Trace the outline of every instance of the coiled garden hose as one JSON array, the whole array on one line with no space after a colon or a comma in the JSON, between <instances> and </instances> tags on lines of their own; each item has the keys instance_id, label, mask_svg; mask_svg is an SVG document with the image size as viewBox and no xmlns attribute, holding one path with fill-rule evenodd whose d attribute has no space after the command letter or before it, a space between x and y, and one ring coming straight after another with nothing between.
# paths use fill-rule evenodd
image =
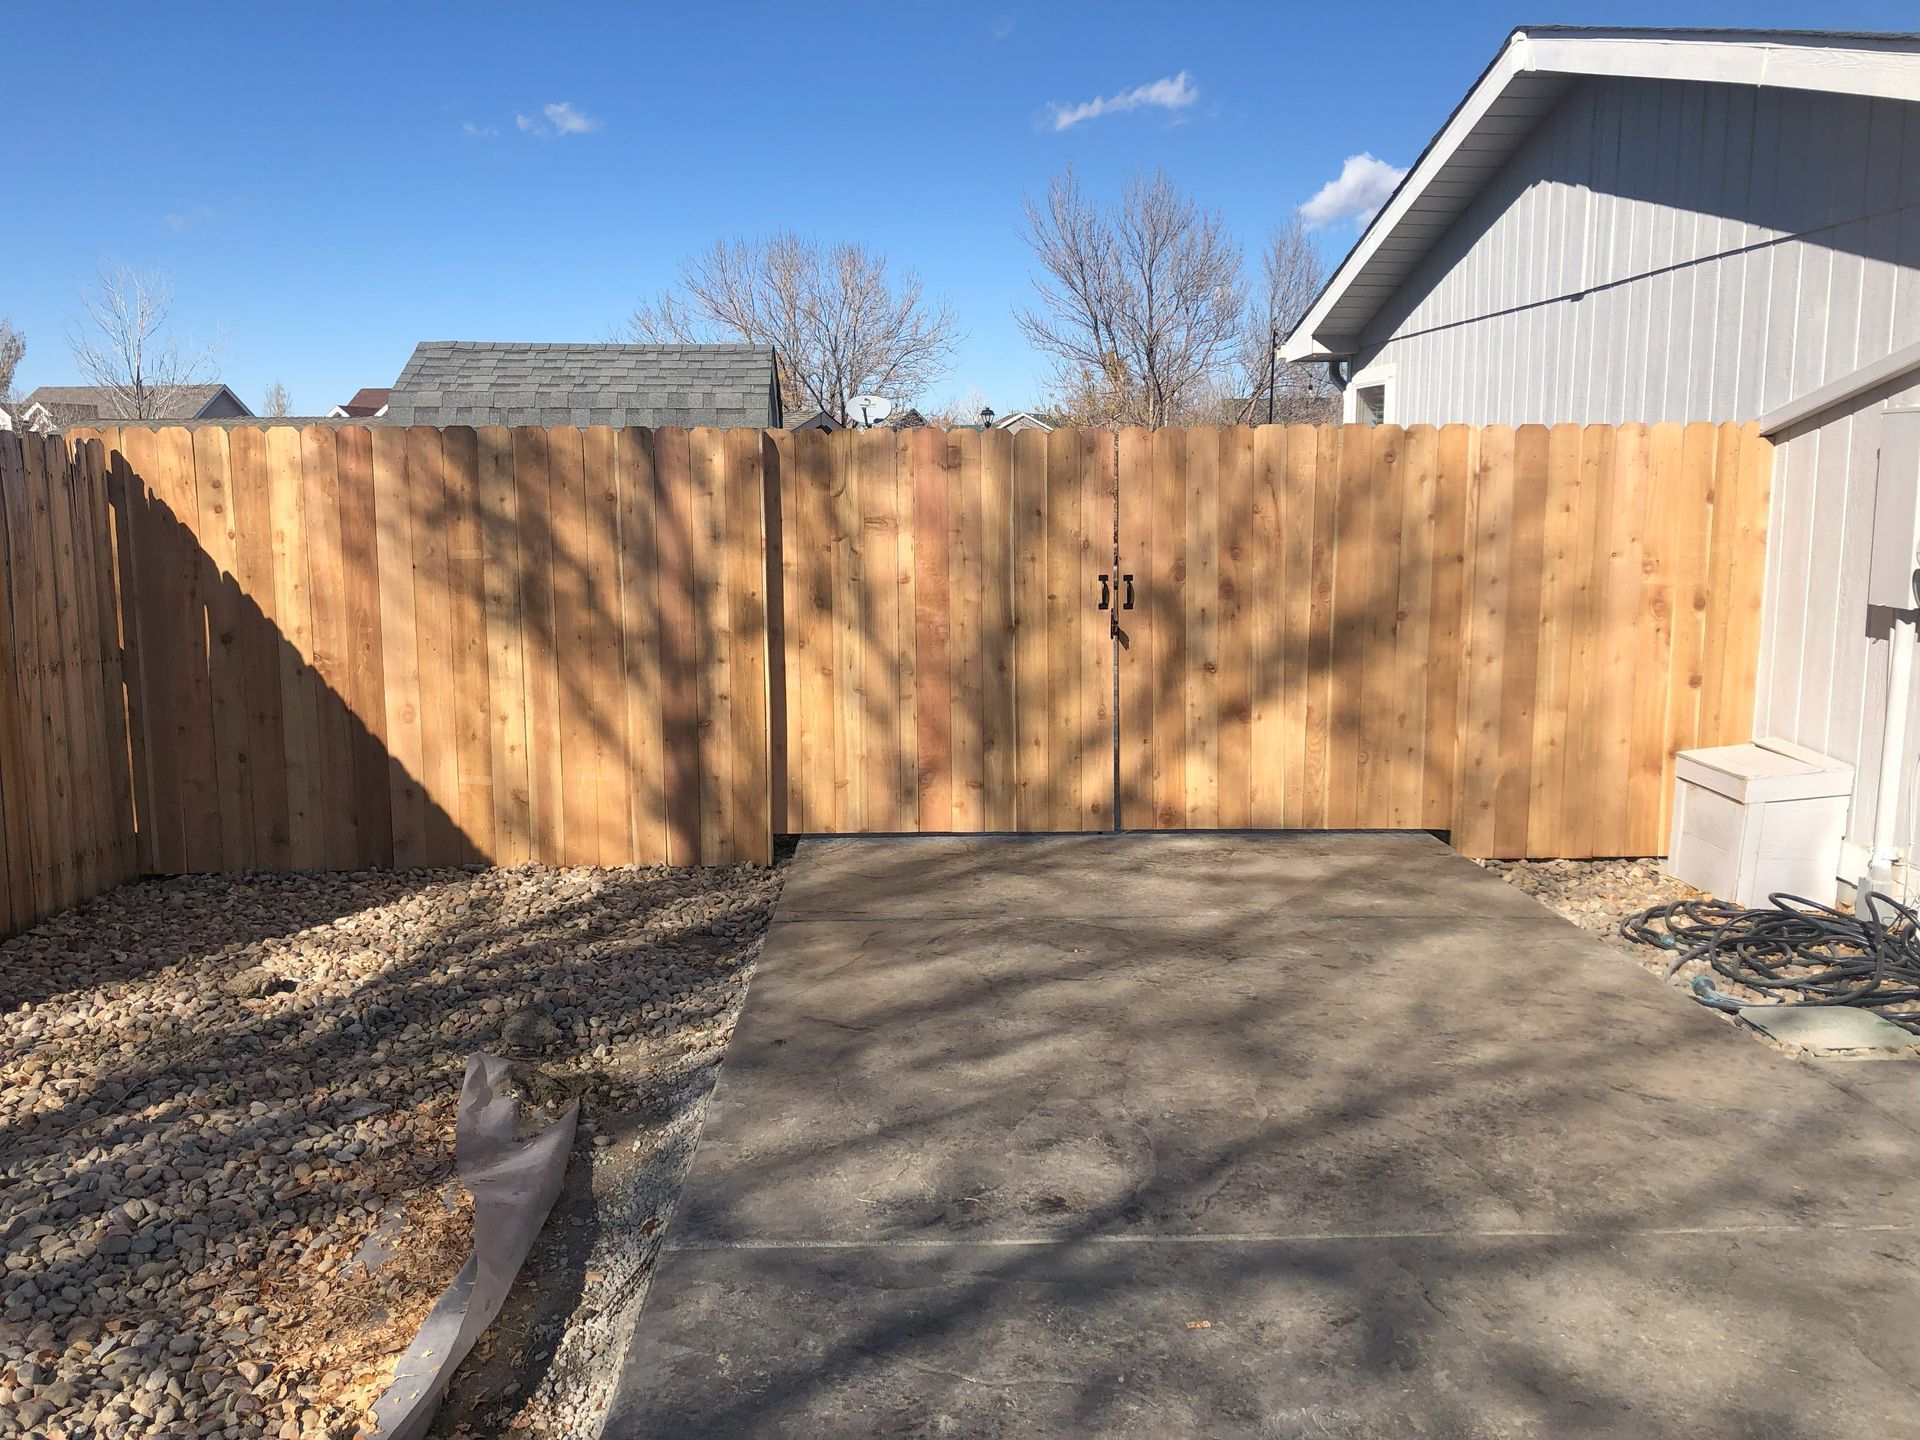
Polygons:
<instances>
[{"instance_id":1,"label":"coiled garden hose","mask_svg":"<svg viewBox=\"0 0 1920 1440\"><path fill-rule=\"evenodd\" d=\"M1684 900L1642 911L1623 920L1620 931L1629 939L1674 952L1669 979L1690 960L1701 959L1726 980L1775 996L1782 1003L1869 1007L1891 1021L1920 1034L1920 915L1905 905L1876 893L1865 914L1851 914L1795 895L1773 894L1767 908L1749 908L1721 900ZM1745 1003L1716 989L1705 975L1691 985L1697 1000L1719 1009L1734 1009Z\"/></svg>"}]
</instances>

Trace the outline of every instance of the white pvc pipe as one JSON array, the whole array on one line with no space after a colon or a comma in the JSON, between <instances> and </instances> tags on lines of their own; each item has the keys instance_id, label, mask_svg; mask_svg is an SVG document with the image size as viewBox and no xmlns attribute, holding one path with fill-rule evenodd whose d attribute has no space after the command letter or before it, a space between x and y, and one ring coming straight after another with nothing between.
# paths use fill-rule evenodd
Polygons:
<instances>
[{"instance_id":1,"label":"white pvc pipe","mask_svg":"<svg viewBox=\"0 0 1920 1440\"><path fill-rule=\"evenodd\" d=\"M1890 637L1889 682L1876 799L1872 849L1867 872L1873 888L1892 894L1892 868L1897 855L1902 781L1906 767L1907 731L1912 688L1916 634L1915 611L1894 611Z\"/></svg>"}]
</instances>

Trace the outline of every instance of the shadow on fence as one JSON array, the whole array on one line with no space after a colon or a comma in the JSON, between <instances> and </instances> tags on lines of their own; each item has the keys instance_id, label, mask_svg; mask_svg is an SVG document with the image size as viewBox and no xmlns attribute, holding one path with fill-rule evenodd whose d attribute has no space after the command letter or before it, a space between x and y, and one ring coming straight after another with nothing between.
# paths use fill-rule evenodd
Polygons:
<instances>
[{"instance_id":1,"label":"shadow on fence","mask_svg":"<svg viewBox=\"0 0 1920 1440\"><path fill-rule=\"evenodd\" d=\"M131 427L72 437L114 496L113 543L76 547L68 566L116 564L140 871L167 873L466 863L709 863L768 858L773 834L1049 830L1151 828L1432 827L1475 855L1647 854L1660 849L1673 750L1742 734L1751 714L1769 449L1748 426L1226 427L1217 430L861 433L433 427Z\"/></svg>"},{"instance_id":2,"label":"shadow on fence","mask_svg":"<svg viewBox=\"0 0 1920 1440\"><path fill-rule=\"evenodd\" d=\"M1102 829L1119 820L1130 828L1436 828L1473 855L1646 855L1662 848L1673 751L1745 737L1752 713L1770 449L1750 425L1604 427L1277 427L1108 432L801 433L776 439L781 519L785 785L777 794L777 827L802 834ZM1121 625L1117 694L1109 618Z\"/></svg>"},{"instance_id":3,"label":"shadow on fence","mask_svg":"<svg viewBox=\"0 0 1920 1440\"><path fill-rule=\"evenodd\" d=\"M465 863L480 858L457 824L368 724L366 697L351 701L327 676L352 668L349 655L296 646L232 571L215 562L197 531L122 464L114 499L126 609L127 670L138 844L146 873L168 874L392 867L399 854L430 845L439 864ZM395 814L406 817L396 835Z\"/></svg>"}]
</instances>

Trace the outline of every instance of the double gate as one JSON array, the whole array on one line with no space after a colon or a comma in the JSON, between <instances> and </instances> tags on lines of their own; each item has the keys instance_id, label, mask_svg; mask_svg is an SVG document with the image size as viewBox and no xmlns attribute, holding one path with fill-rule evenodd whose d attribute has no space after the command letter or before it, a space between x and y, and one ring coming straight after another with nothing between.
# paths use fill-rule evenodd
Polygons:
<instances>
[{"instance_id":1,"label":"double gate","mask_svg":"<svg viewBox=\"0 0 1920 1440\"><path fill-rule=\"evenodd\" d=\"M774 439L779 555L774 828L801 834L1279 827L1436 828L1479 855L1649 854L1661 848L1674 750L1747 738L1751 719L1770 450L1751 425L1616 427L1282 427L1050 432L806 432Z\"/></svg>"},{"instance_id":2,"label":"double gate","mask_svg":"<svg viewBox=\"0 0 1920 1440\"><path fill-rule=\"evenodd\" d=\"M0 738L0 822L14 917L42 912L132 862L148 873L458 863L716 863L768 856L774 833L1072 831L1116 828L1425 827L1474 855L1646 855L1662 849L1673 752L1751 734L1771 449L1751 425L1599 427L1289 427L1047 432L800 432L350 426L126 427L31 451L0 443L4 528ZM116 794L89 828L72 825L67 793ZM118 754L131 762L119 786L78 763Z\"/></svg>"}]
</instances>

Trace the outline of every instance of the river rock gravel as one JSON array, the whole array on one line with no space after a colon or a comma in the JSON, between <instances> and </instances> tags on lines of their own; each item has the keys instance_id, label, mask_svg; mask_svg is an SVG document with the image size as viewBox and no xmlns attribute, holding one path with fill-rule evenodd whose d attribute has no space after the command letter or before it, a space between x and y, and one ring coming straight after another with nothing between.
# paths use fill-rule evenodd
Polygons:
<instances>
[{"instance_id":1,"label":"river rock gravel","mask_svg":"<svg viewBox=\"0 0 1920 1440\"><path fill-rule=\"evenodd\" d=\"M0 1437L88 1440L138 1436L341 1437L353 1434L427 1308L466 1256L471 1215L453 1176L453 1113L467 1055L482 1048L515 1059L527 1099L549 1112L578 1097L583 1113L568 1189L498 1328L538 1323L540 1352L490 1336L485 1350L539 1376L506 1380L487 1404L493 1422L524 1434L589 1433L605 1339L587 1322L638 1295L685 1158L780 884L780 869L513 869L194 877L124 886L0 944Z\"/></svg>"},{"instance_id":2,"label":"river rock gravel","mask_svg":"<svg viewBox=\"0 0 1920 1440\"><path fill-rule=\"evenodd\" d=\"M1626 918L1650 908L1706 895L1666 874L1659 859L1480 861L1495 873L1652 972L1680 988L1689 988L1696 976L1707 975L1716 990L1749 1004L1779 1003L1781 997L1751 988L1714 972L1705 960L1689 960L1669 975L1674 956L1671 951L1629 939L1620 928Z\"/></svg>"},{"instance_id":3,"label":"river rock gravel","mask_svg":"<svg viewBox=\"0 0 1920 1440\"><path fill-rule=\"evenodd\" d=\"M1660 859L1626 859L1582 860L1566 859L1476 862L1545 905L1575 925L1590 932L1654 971L1663 975L1672 955L1626 939L1619 930L1622 919L1653 906L1699 897L1702 893L1664 873Z\"/></svg>"}]
</instances>

